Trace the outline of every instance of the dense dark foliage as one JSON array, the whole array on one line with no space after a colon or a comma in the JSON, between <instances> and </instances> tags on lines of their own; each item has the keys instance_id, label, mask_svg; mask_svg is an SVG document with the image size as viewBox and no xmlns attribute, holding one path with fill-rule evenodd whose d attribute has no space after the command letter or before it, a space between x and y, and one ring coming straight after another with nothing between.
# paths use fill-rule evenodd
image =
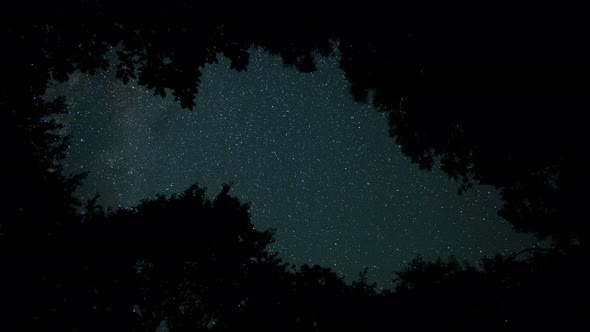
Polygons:
<instances>
[{"instance_id":1,"label":"dense dark foliage","mask_svg":"<svg viewBox=\"0 0 590 332\"><path fill-rule=\"evenodd\" d=\"M457 28L427 15L416 22L400 13L393 22L376 17L367 22L350 17L270 18L255 20L240 16L202 17L199 5L177 0L162 7L147 3L125 5L114 1L71 1L69 8L47 5L31 8L33 14L58 15L25 22L13 18L1 21L0 131L2 148L2 217L0 223L0 314L6 330L139 330L154 331L163 321L172 330L205 330L326 331L419 328L450 330L568 329L589 322L583 307L588 298L586 262L589 231L584 205L589 185L583 117L588 105L588 66L570 64L583 58L580 29L546 28L528 34L510 24L492 30L484 16ZM60 126L49 116L65 111L65 100L43 100L48 80L66 81L75 70L92 73L109 65L104 54L115 47L118 55L117 76L125 83L134 78L161 97L171 92L183 108L194 108L203 65L216 62L220 53L231 60L233 70L247 70L250 48L259 46L300 71L313 71L315 56L338 56L355 100L370 101L381 111L389 113L391 135L409 157L426 170L436 166L460 182L460 192L477 183L493 185L501 191L505 205L499 213L518 229L555 240L555 248L484 259L480 269L454 261L425 262L418 257L398 275L396 292L377 293L364 274L350 286L330 270L317 266L289 267L266 249L273 239L272 232L253 229L246 205L230 195L228 185L211 201L196 184L179 195L146 200L134 208L107 212L90 200L85 208L71 195L85 175L65 176L59 162L64 158L68 139L59 135ZM140 14L161 17L146 24L128 18L140 9ZM80 14L89 16L75 22L54 17ZM237 13L245 5L231 4L229 11Z\"/></svg>"}]
</instances>

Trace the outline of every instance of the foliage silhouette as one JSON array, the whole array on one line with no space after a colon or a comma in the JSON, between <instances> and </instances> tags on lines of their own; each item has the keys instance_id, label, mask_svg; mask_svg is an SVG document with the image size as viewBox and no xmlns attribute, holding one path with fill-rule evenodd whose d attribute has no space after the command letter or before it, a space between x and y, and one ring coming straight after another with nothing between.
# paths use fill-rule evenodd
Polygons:
<instances>
[{"instance_id":1,"label":"foliage silhouette","mask_svg":"<svg viewBox=\"0 0 590 332\"><path fill-rule=\"evenodd\" d=\"M41 19L33 23L2 20L0 37L7 52L0 53L0 97L4 192L0 227L2 313L8 330L154 330L164 320L171 330L249 330L326 331L425 328L444 330L549 330L589 325L583 307L588 298L586 262L589 227L584 218L588 184L583 114L588 105L588 65L540 65L567 51L564 47L540 48L541 43L566 46L581 36L574 32L555 39L548 36L519 45L523 32L509 25L503 29L485 29L489 21L474 22L476 28L431 27L441 20L427 15L430 25L407 18L394 21L374 19L367 23L347 18L274 19L258 20L229 16L204 18L199 5L177 0L164 7L148 3L126 5L110 1L71 1L69 7L45 5L26 10L59 16L88 14L88 21L72 23ZM231 60L233 70L247 70L250 47L259 47L282 58L285 64L304 72L314 71L315 56L338 56L354 99L371 102L390 117L390 133L404 153L426 170L438 166L451 177L461 181L460 192L476 183L491 184L501 191L505 204L500 213L518 229L558 240L561 247L546 252L536 251L528 258L498 256L483 260L483 271L455 260L428 262L418 258L397 275L397 291L377 293L364 274L350 286L328 269L317 266L289 267L265 249L273 240L272 231L257 232L250 223L247 206L229 194L229 185L212 201L205 198L204 191L195 185L179 195L146 200L133 209L107 212L90 200L83 216L76 213L81 204L71 195L85 175L65 176L58 162L64 158L68 141L55 133L61 127L48 116L65 111L64 99L42 100L49 80L65 81L76 70L91 73L106 67L105 52L118 46L117 77L127 84L132 78L162 97L171 92L183 108L194 108L202 66L216 62L220 53ZM175 22L140 24L120 17L138 13L156 16L177 15ZM504 54L509 45L514 57ZM230 8L239 13L242 4Z\"/></svg>"},{"instance_id":2,"label":"foliage silhouette","mask_svg":"<svg viewBox=\"0 0 590 332\"><path fill-rule=\"evenodd\" d=\"M37 96L42 95L49 77L62 82L75 70L92 72L106 67L105 52L119 45L117 75L125 84L132 78L162 97L171 92L183 108L194 109L203 65L216 63L220 53L230 59L232 69L247 70L250 48L259 47L282 58L285 64L304 72L313 71L316 56L339 56L340 65L349 81L352 95L358 101L370 101L380 110L389 114L390 133L405 154L425 169L430 169L436 164L452 178L461 181L459 192L466 190L476 183L492 185L500 191L505 202L500 214L519 230L534 233L541 238L550 237L565 244L574 241L587 243L588 224L578 218L589 180L585 170L583 112L588 105L586 76L590 73L590 66L564 64L542 64L561 60L559 51L545 45L560 46L563 53L580 36L573 30L558 39L546 36L541 41L534 35L526 35L509 19L504 27L490 31L486 26L493 15L467 21L472 27L468 30L442 24L435 29L429 28L441 22L435 17L427 16L430 24L415 18L411 11L391 24L383 20L358 21L348 17L309 17L305 20L284 17L253 20L230 15L201 18L199 6L179 1L163 8L149 3L140 8L111 1L98 3L73 1L68 9L56 7L48 11L59 16L77 12L94 14L101 18L82 23L20 24L12 22L4 23L6 45L15 51L5 63L19 63ZM180 14L174 22L164 19L148 24L131 23L114 15L118 13L162 16ZM463 65L453 65L457 59L465 60ZM535 59L527 64L506 64L523 63L523 59ZM576 59L584 53L577 49ZM226 7L241 10L240 5ZM517 42L526 36L527 43Z\"/></svg>"},{"instance_id":3,"label":"foliage silhouette","mask_svg":"<svg viewBox=\"0 0 590 332\"><path fill-rule=\"evenodd\" d=\"M582 310L584 300L589 294L590 289L585 281L588 276L583 263L588 254L577 247L563 252L555 250L532 250L525 259L516 255L504 257L500 255L482 260L481 269L477 269L469 264L459 264L453 257L446 261L426 262L419 257L413 260L404 271L397 273L398 283L395 294L404 305L401 315L411 320L426 316L431 317L429 321L420 323L425 328L437 328L445 330L470 330L474 328L491 331L533 329L543 331L589 326L590 320Z\"/></svg>"}]
</instances>

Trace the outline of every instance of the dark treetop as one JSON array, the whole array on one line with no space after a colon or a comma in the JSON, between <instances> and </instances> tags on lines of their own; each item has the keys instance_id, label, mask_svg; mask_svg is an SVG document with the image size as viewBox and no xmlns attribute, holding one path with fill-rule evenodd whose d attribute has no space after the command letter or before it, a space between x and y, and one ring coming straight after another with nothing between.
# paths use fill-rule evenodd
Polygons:
<instances>
[{"instance_id":1,"label":"dark treetop","mask_svg":"<svg viewBox=\"0 0 590 332\"><path fill-rule=\"evenodd\" d=\"M515 29L510 20L502 29L491 29L483 16L468 17L468 25L439 25L454 18L440 13L425 26L408 19L395 21L375 19L368 23L344 17L328 21L323 18L250 20L227 17L198 20L198 7L177 1L163 9L146 3L143 14L182 13L188 16L166 23L139 24L115 19L86 20L82 23L25 24L2 20L1 38L5 51L0 54L3 164L2 176L6 197L2 201L1 247L2 251L2 312L9 330L133 330L153 330L164 321L172 330L201 329L323 330L364 329L387 326L472 330L475 326L490 329L565 329L588 322L582 304L589 296L583 264L587 260L588 226L585 216L588 182L583 112L587 107L587 66L568 64L584 58L578 32L570 25ZM120 44L116 75L125 83L134 82L160 96L170 93L184 108L194 108L205 64L216 62L222 53L234 70L247 70L254 45L281 57L284 63L306 73L317 69L316 54L336 56L356 101L369 101L389 117L390 134L406 156L425 170L438 165L448 175L461 181L460 193L478 183L497 187L504 202L500 213L517 229L555 240L555 248L484 260L482 272L454 261L426 263L417 257L399 276L397 292L376 294L364 275L349 287L331 271L318 266L290 269L267 250L273 234L253 229L247 207L230 194L226 185L215 199L208 200L197 185L178 195L147 200L134 208L105 212L92 199L81 214L79 202L71 195L83 176L64 175L62 164L68 142L54 132L62 128L50 116L65 110L63 100L44 101L48 80L65 81L78 71L92 73L108 67L106 51ZM73 2L71 7L33 7L30 11L44 10L57 14L80 13L129 14L139 9L110 2Z\"/></svg>"}]
</instances>

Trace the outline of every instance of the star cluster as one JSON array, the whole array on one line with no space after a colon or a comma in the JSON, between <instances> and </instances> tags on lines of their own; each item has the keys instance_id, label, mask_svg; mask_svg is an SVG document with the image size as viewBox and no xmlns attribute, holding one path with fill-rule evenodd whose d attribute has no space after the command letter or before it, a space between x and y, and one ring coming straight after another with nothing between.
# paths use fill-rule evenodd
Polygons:
<instances>
[{"instance_id":1,"label":"star cluster","mask_svg":"<svg viewBox=\"0 0 590 332\"><path fill-rule=\"evenodd\" d=\"M508 224L495 215L501 203L498 193L488 187L476 187L461 196L457 196L457 184L438 171L422 172L406 158L388 135L386 115L365 104L355 103L348 92L348 85L335 59L318 59L318 70L313 73L300 73L291 68L285 68L278 58L253 49L248 72L239 73L230 70L228 61L222 58L219 64L205 67L195 112L184 110L171 97L161 98L132 82L126 85L117 80L112 69L89 76L78 72L70 80L51 89L50 95L64 95L68 98L69 114L60 118L72 140L65 163L66 170L73 173L84 171L91 172L77 196L87 199L98 193L102 196L98 203L110 207L130 207L157 193L170 194L182 191L195 181L207 188L209 196L214 196L225 182L233 182L232 193L251 205L252 220L258 228L274 227L277 231L275 248L286 262L297 264L319 264L331 268L352 281L366 265L369 279L378 282L380 287L391 287L392 271L402 269L417 253L428 259L453 255L458 259L475 262L484 255L511 252L529 246L533 240L530 236L514 233Z\"/></svg>"}]
</instances>

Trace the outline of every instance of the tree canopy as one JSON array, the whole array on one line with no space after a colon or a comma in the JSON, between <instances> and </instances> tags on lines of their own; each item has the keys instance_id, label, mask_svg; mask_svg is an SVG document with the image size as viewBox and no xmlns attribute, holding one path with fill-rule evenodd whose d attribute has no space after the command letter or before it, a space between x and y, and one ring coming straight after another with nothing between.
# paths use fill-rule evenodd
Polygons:
<instances>
[{"instance_id":1,"label":"tree canopy","mask_svg":"<svg viewBox=\"0 0 590 332\"><path fill-rule=\"evenodd\" d=\"M165 6L107 1L71 1L68 8L46 4L29 10L54 17L37 17L33 23L11 19L0 22L0 39L5 50L0 53L0 93L3 199L0 226L1 312L8 330L154 330L164 322L172 330L368 330L386 326L437 328L451 330L557 328L589 322L582 308L589 294L585 269L589 230L584 205L589 184L585 151L584 111L588 106L588 65L574 65L575 60L583 59L578 30L562 35L552 27L529 35L511 25L496 30L485 25L491 21L475 15L470 25L429 28L418 23L431 19L429 27L453 18L427 17L415 22L398 10L390 17L361 20L350 17L265 18L257 20L235 15L203 17L198 4L175 0ZM255 46L281 57L286 65L304 72L313 71L316 56L336 56L348 80L353 99L372 103L378 110L389 114L390 135L410 159L425 169L437 167L459 181L460 193L475 184L491 184L501 191L504 205L499 214L520 230L556 240L560 248L549 252L537 251L527 257L499 257L484 259L481 270L454 260L427 262L417 258L397 274L397 291L377 293L363 274L350 286L331 270L317 266L289 267L266 248L273 240L273 232L254 229L246 205L231 195L228 185L212 200L205 197L204 190L196 185L179 194L148 199L134 208L106 211L90 200L83 211L73 192L85 175L65 175L61 166L68 140L58 134L60 127L50 116L65 111L65 99L43 100L49 80L66 81L75 70L92 74L109 65L104 54L113 48L118 52L117 77L126 83L133 78L161 97L171 93L183 108L194 109L202 68L223 54L237 71L248 70L249 51ZM129 18L137 12L159 18L143 24ZM86 20L68 21L63 18L73 15L86 15ZM245 5L234 4L237 11Z\"/></svg>"},{"instance_id":2,"label":"tree canopy","mask_svg":"<svg viewBox=\"0 0 590 332\"><path fill-rule=\"evenodd\" d=\"M583 112L588 105L588 65L573 64L557 52L571 52L566 41L575 42L576 34L539 41L536 34L523 36L521 30L507 27L492 31L485 30L483 23L477 23L465 34L446 24L439 29L427 29L402 18L391 24L379 19L367 21L346 17L329 19L325 17L248 19L231 15L202 17L198 15L198 7L182 2L166 6L160 16L184 13L175 20L161 18L150 23L135 23L113 13L130 13L138 9L108 2L99 5L93 2L76 4L95 16L87 22L50 22L40 19L37 24L4 23L3 40L11 52L3 53L2 60L7 66L4 86L14 86L15 80L26 84L27 98L43 96L49 78L64 82L75 70L92 73L109 65L104 53L113 48L118 49L117 77L126 83L132 78L162 97L171 93L183 108L194 109L203 69L206 64L216 63L220 54L231 60L231 68L238 71L247 70L250 49L259 47L282 58L285 64L304 72L314 70L316 56L336 56L349 82L352 96L358 101L371 101L377 109L389 114L390 133L403 152L426 170L437 165L452 178L460 181L459 192L466 190L474 184L489 184L500 190L505 203L499 214L512 223L517 230L532 232L542 238L549 237L565 243L573 240L587 243L588 225L577 217L588 180L585 170ZM527 48L519 47L516 41L526 37ZM147 5L140 13L149 14L153 8ZM500 53L512 46L512 55ZM5 95L15 96L12 91L4 91ZM65 10L56 15L68 15ZM490 55L498 55L497 61Z\"/></svg>"}]
</instances>

